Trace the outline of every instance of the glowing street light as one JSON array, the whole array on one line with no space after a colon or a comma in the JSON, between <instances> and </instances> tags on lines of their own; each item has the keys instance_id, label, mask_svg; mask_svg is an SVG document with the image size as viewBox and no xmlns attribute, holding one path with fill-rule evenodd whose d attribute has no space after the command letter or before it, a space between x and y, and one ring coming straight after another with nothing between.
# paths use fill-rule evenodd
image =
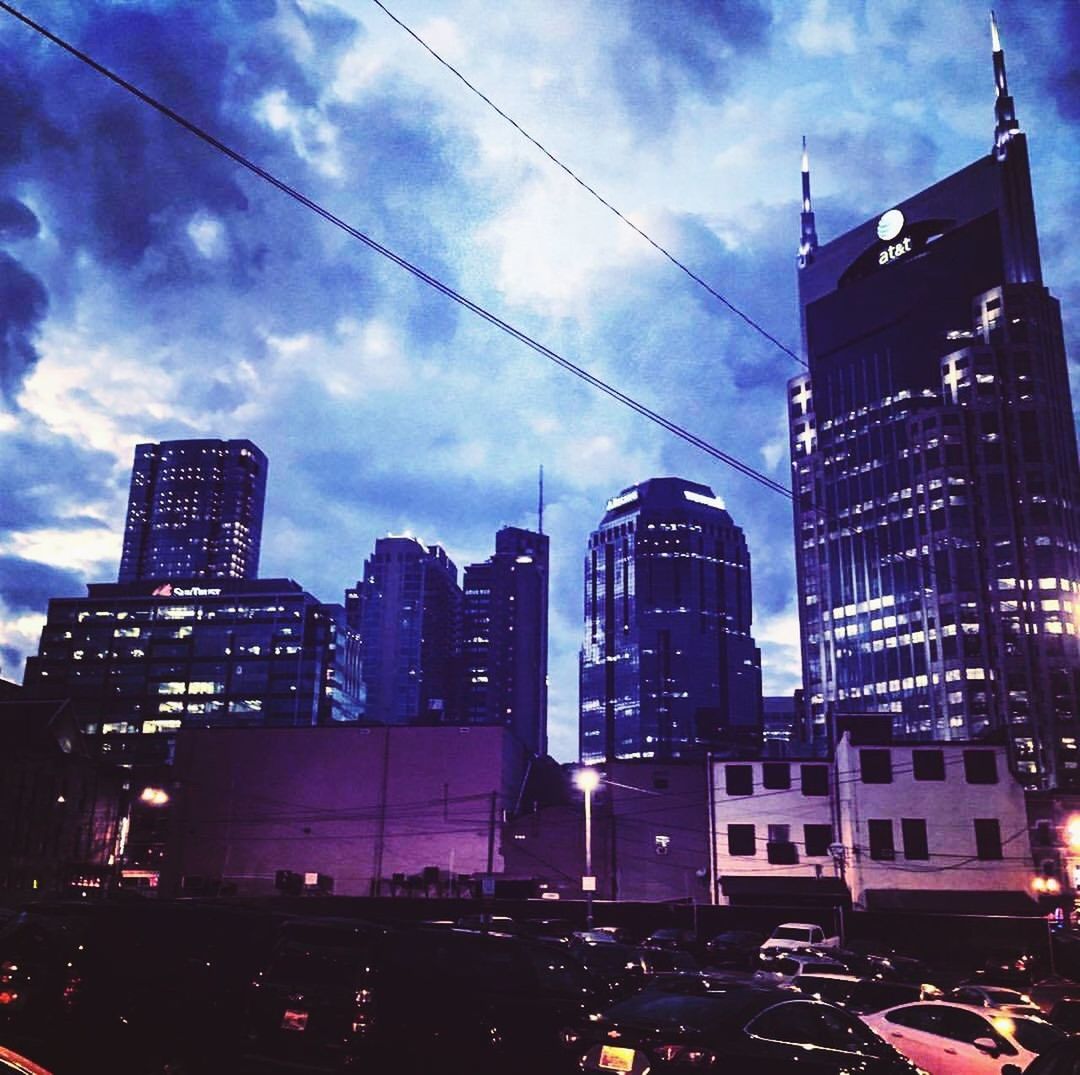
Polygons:
<instances>
[{"instance_id":1,"label":"glowing street light","mask_svg":"<svg viewBox=\"0 0 1080 1075\"><path fill-rule=\"evenodd\" d=\"M574 776L574 782L584 793L585 845L585 873L582 879L582 888L586 895L587 907L586 926L589 931L593 928L593 897L596 887L596 879L592 871L592 815L591 806L592 794L599 785L601 778L600 774L595 768L585 767L577 770Z\"/></svg>"}]
</instances>

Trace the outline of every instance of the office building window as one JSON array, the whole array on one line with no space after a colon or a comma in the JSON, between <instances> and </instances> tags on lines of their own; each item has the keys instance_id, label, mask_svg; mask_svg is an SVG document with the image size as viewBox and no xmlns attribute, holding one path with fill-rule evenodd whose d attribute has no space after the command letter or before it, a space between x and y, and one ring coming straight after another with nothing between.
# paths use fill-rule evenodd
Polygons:
<instances>
[{"instance_id":1,"label":"office building window","mask_svg":"<svg viewBox=\"0 0 1080 1075\"><path fill-rule=\"evenodd\" d=\"M725 765L726 793L730 796L747 796L753 794L753 770L751 765Z\"/></svg>"},{"instance_id":2,"label":"office building window","mask_svg":"<svg viewBox=\"0 0 1080 1075\"><path fill-rule=\"evenodd\" d=\"M974 824L977 858L981 860L999 860L1003 859L999 820L995 818L989 819L974 819Z\"/></svg>"},{"instance_id":3,"label":"office building window","mask_svg":"<svg viewBox=\"0 0 1080 1075\"><path fill-rule=\"evenodd\" d=\"M804 828L804 842L806 857L823 857L829 855L829 847L833 840L833 830L831 825L823 824L806 824Z\"/></svg>"},{"instance_id":4,"label":"office building window","mask_svg":"<svg viewBox=\"0 0 1080 1075\"><path fill-rule=\"evenodd\" d=\"M901 821L904 858L910 860L928 860L929 856L926 819L903 818Z\"/></svg>"},{"instance_id":5,"label":"office building window","mask_svg":"<svg viewBox=\"0 0 1080 1075\"><path fill-rule=\"evenodd\" d=\"M893 836L893 824L891 819L868 819L868 827L870 858L876 860L891 860L895 858L895 850Z\"/></svg>"},{"instance_id":6,"label":"office building window","mask_svg":"<svg viewBox=\"0 0 1080 1075\"><path fill-rule=\"evenodd\" d=\"M988 750L964 750L963 755L966 782L970 784L996 784L998 780L995 752Z\"/></svg>"},{"instance_id":7,"label":"office building window","mask_svg":"<svg viewBox=\"0 0 1080 1075\"><path fill-rule=\"evenodd\" d=\"M946 777L945 770L944 751L934 749L917 749L912 752L913 768L913 773L915 781L944 781Z\"/></svg>"},{"instance_id":8,"label":"office building window","mask_svg":"<svg viewBox=\"0 0 1080 1075\"><path fill-rule=\"evenodd\" d=\"M801 766L801 779L802 795L807 796L829 796L829 771L827 765L806 764Z\"/></svg>"},{"instance_id":9,"label":"office building window","mask_svg":"<svg viewBox=\"0 0 1080 1075\"><path fill-rule=\"evenodd\" d=\"M869 749L864 749L859 751L860 761L861 779L863 783L874 784L888 784L892 782L891 754L889 750Z\"/></svg>"},{"instance_id":10,"label":"office building window","mask_svg":"<svg viewBox=\"0 0 1080 1075\"><path fill-rule=\"evenodd\" d=\"M791 788L791 781L790 764L785 762L764 762L762 769L762 784L765 789L776 790L786 790Z\"/></svg>"},{"instance_id":11,"label":"office building window","mask_svg":"<svg viewBox=\"0 0 1080 1075\"><path fill-rule=\"evenodd\" d=\"M727 826L729 850L730 856L752 856L756 854L756 845L755 826L751 824L731 824Z\"/></svg>"}]
</instances>

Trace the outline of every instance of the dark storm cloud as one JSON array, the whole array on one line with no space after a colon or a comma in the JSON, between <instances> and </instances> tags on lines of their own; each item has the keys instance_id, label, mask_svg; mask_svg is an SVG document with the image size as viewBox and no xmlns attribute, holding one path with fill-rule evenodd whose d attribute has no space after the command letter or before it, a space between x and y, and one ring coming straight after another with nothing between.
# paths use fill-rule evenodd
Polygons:
<instances>
[{"instance_id":1,"label":"dark storm cloud","mask_svg":"<svg viewBox=\"0 0 1080 1075\"><path fill-rule=\"evenodd\" d=\"M36 611L44 607L51 596L80 596L85 592L80 576L76 573L55 568L45 564L12 556L0 556L0 597L10 611Z\"/></svg>"},{"instance_id":2,"label":"dark storm cloud","mask_svg":"<svg viewBox=\"0 0 1080 1075\"><path fill-rule=\"evenodd\" d=\"M9 241L33 238L38 235L40 228L39 220L30 209L15 198L0 196L0 241Z\"/></svg>"},{"instance_id":3,"label":"dark storm cloud","mask_svg":"<svg viewBox=\"0 0 1080 1075\"><path fill-rule=\"evenodd\" d=\"M713 0L634 0L624 8L630 29L613 47L610 58L613 83L635 125L661 130L671 121L677 99L687 90L719 99L729 86L740 54L761 50L767 44L772 14L756 0L734 0L720 5Z\"/></svg>"},{"instance_id":4,"label":"dark storm cloud","mask_svg":"<svg viewBox=\"0 0 1080 1075\"><path fill-rule=\"evenodd\" d=\"M80 505L109 495L109 475L113 460L106 453L86 448L66 438L36 427L26 432L13 433L0 438L0 475L4 476L0 498L0 532L47 527L63 529L80 529L101 523L81 516L68 514L72 505Z\"/></svg>"},{"instance_id":5,"label":"dark storm cloud","mask_svg":"<svg viewBox=\"0 0 1080 1075\"><path fill-rule=\"evenodd\" d=\"M33 340L48 310L48 295L42 282L6 253L0 252L0 397L10 406L14 404L15 397L25 377L38 361L39 356Z\"/></svg>"}]
</instances>

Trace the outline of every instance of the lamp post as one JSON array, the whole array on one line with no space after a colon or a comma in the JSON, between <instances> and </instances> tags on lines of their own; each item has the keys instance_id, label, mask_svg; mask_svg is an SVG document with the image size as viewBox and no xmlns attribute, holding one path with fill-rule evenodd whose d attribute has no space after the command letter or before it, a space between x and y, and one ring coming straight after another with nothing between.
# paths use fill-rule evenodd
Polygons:
<instances>
[{"instance_id":1,"label":"lamp post","mask_svg":"<svg viewBox=\"0 0 1080 1075\"><path fill-rule=\"evenodd\" d=\"M596 886L596 879L592 872L592 794L600 782L600 774L595 768L585 767L576 771L574 778L575 783L584 793L585 874L582 879L582 887L586 895L587 904L586 927L590 931L593 927L593 896Z\"/></svg>"}]
</instances>

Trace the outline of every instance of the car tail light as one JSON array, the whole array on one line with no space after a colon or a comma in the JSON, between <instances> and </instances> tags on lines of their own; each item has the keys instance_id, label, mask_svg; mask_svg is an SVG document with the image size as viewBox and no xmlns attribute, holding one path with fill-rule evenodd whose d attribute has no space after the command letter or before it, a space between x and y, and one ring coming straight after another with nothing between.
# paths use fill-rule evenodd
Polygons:
<instances>
[{"instance_id":1,"label":"car tail light","mask_svg":"<svg viewBox=\"0 0 1080 1075\"><path fill-rule=\"evenodd\" d=\"M0 991L0 1006L5 1006L14 1003L18 998L18 992L4 990L6 991Z\"/></svg>"},{"instance_id":2,"label":"car tail light","mask_svg":"<svg viewBox=\"0 0 1080 1075\"><path fill-rule=\"evenodd\" d=\"M692 1066L703 1066L711 1064L715 1059L713 1054L704 1050L677 1044L663 1044L653 1047L652 1052L657 1058L669 1063L678 1061L681 1065Z\"/></svg>"},{"instance_id":3,"label":"car tail light","mask_svg":"<svg viewBox=\"0 0 1080 1075\"><path fill-rule=\"evenodd\" d=\"M69 972L66 979L63 989L63 1001L66 1007L70 1009L74 1004L82 987L82 979L79 975Z\"/></svg>"}]
</instances>

